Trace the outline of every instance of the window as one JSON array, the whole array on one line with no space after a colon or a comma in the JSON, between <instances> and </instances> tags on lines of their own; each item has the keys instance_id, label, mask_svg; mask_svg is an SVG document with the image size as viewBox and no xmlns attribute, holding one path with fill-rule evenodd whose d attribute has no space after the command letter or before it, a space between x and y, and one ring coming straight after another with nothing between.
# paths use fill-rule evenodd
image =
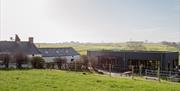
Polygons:
<instances>
[{"instance_id":1,"label":"window","mask_svg":"<svg viewBox=\"0 0 180 91\"><path fill-rule=\"evenodd\" d=\"M66 50L65 53L68 53L70 51Z\"/></svg>"},{"instance_id":2,"label":"window","mask_svg":"<svg viewBox=\"0 0 180 91\"><path fill-rule=\"evenodd\" d=\"M59 51L56 51L57 54L59 54Z\"/></svg>"},{"instance_id":3,"label":"window","mask_svg":"<svg viewBox=\"0 0 180 91\"><path fill-rule=\"evenodd\" d=\"M75 60L73 59L71 59L71 62Z\"/></svg>"},{"instance_id":4,"label":"window","mask_svg":"<svg viewBox=\"0 0 180 91\"><path fill-rule=\"evenodd\" d=\"M45 51L46 54L48 54L48 51Z\"/></svg>"}]
</instances>

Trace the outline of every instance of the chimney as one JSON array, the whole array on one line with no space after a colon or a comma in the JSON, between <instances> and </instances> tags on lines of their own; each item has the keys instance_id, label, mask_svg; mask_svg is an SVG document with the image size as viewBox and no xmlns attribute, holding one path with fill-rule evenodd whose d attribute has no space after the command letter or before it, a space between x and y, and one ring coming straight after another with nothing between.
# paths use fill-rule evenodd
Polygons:
<instances>
[{"instance_id":1,"label":"chimney","mask_svg":"<svg viewBox=\"0 0 180 91\"><path fill-rule=\"evenodd\" d=\"M34 38L33 37L29 37L29 41L30 43L34 43Z\"/></svg>"},{"instance_id":2,"label":"chimney","mask_svg":"<svg viewBox=\"0 0 180 91\"><path fill-rule=\"evenodd\" d=\"M18 35L16 33L15 38L15 42L19 42L18 43L21 41Z\"/></svg>"}]
</instances>

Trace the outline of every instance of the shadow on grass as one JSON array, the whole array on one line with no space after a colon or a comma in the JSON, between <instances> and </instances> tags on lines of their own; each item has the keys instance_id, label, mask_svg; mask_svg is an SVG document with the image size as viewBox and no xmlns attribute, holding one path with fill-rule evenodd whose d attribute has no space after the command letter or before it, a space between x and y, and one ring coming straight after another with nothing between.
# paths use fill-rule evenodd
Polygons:
<instances>
[{"instance_id":1,"label":"shadow on grass","mask_svg":"<svg viewBox=\"0 0 180 91\"><path fill-rule=\"evenodd\" d=\"M15 68L0 68L0 71L12 71L23 70L21 71L25 70L24 71L28 70L32 70L32 68L23 68L19 69Z\"/></svg>"},{"instance_id":2,"label":"shadow on grass","mask_svg":"<svg viewBox=\"0 0 180 91\"><path fill-rule=\"evenodd\" d=\"M20 68L22 69L14 68L0 68L0 71L22 71L35 70L59 70L67 72L73 72L82 73L84 75L89 74L93 74L92 72L85 70L87 71L80 71L70 70L56 69L50 69L44 68L40 69L32 68Z\"/></svg>"}]
</instances>

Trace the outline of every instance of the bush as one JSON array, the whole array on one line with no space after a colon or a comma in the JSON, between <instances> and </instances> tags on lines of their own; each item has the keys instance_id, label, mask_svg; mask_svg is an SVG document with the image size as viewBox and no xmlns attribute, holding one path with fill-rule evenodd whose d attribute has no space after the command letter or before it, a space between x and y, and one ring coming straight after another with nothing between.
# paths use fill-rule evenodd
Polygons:
<instances>
[{"instance_id":1,"label":"bush","mask_svg":"<svg viewBox=\"0 0 180 91\"><path fill-rule=\"evenodd\" d=\"M46 68L49 69L54 69L55 67L55 63L53 62L50 62L46 63Z\"/></svg>"},{"instance_id":2,"label":"bush","mask_svg":"<svg viewBox=\"0 0 180 91\"><path fill-rule=\"evenodd\" d=\"M42 57L33 57L31 60L32 67L37 69L41 69L44 68L45 61L44 60Z\"/></svg>"}]
</instances>

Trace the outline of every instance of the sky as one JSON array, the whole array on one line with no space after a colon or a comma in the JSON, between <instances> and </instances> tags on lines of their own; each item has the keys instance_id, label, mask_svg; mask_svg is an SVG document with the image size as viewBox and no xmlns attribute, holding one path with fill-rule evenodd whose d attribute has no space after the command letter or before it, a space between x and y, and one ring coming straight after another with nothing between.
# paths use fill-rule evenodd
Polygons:
<instances>
[{"instance_id":1,"label":"sky","mask_svg":"<svg viewBox=\"0 0 180 91\"><path fill-rule=\"evenodd\" d=\"M35 42L46 42L53 43L70 41L89 42L114 42L137 41L143 41L147 40L151 42L170 41L180 41L180 0L0 0L1 11L0 15L0 40L10 40L10 37L14 37L15 34L18 34L22 40L26 40L30 37L34 37Z\"/></svg>"}]
</instances>

